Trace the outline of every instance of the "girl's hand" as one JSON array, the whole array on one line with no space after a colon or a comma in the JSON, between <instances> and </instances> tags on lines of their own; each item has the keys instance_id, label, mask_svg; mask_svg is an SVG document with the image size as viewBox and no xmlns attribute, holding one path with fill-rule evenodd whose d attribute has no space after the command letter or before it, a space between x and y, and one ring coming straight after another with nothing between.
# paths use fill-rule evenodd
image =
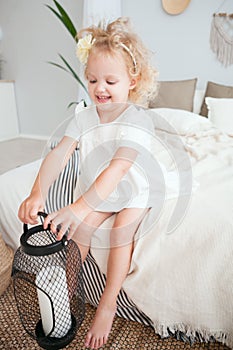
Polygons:
<instances>
[{"instance_id":1,"label":"girl's hand","mask_svg":"<svg viewBox=\"0 0 233 350\"><path fill-rule=\"evenodd\" d=\"M26 224L30 224L34 225L38 223L37 217L38 218L37 212L45 210L44 209L44 202L41 197L41 195L34 194L30 194L21 204L18 211L18 216L21 221Z\"/></svg>"},{"instance_id":2,"label":"girl's hand","mask_svg":"<svg viewBox=\"0 0 233 350\"><path fill-rule=\"evenodd\" d=\"M43 226L44 226L44 229L48 229L47 228L50 223L51 231L56 234L57 234L57 240L61 240L65 233L69 230L68 237L66 238L71 239L73 235L76 231L81 222L82 222L83 218L80 217L74 209L74 207L72 204L63 208L58 211L51 213L45 218Z\"/></svg>"}]
</instances>

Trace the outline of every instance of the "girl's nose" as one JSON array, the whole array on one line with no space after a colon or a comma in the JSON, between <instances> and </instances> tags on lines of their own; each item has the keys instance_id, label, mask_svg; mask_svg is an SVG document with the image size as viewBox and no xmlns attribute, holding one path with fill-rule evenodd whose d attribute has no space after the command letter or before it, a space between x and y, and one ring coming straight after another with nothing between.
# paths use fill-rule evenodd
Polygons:
<instances>
[{"instance_id":1,"label":"girl's nose","mask_svg":"<svg viewBox=\"0 0 233 350\"><path fill-rule=\"evenodd\" d=\"M104 92L106 91L106 89L105 84L101 83L97 85L97 92L101 92L99 93Z\"/></svg>"}]
</instances>

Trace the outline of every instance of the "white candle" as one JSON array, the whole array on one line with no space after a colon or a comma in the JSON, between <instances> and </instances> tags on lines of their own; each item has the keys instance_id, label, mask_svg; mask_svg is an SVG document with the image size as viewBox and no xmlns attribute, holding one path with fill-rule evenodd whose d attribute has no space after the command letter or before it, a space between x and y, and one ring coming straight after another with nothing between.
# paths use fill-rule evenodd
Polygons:
<instances>
[{"instance_id":1,"label":"white candle","mask_svg":"<svg viewBox=\"0 0 233 350\"><path fill-rule=\"evenodd\" d=\"M47 267L40 270L36 277L37 292L41 316L42 324L43 329L46 336L50 333L53 327L53 311L54 315L55 324L53 332L48 336L59 338L65 336L71 327L72 322L71 317L70 307L66 277L66 271L61 267L52 265Z\"/></svg>"}]
</instances>

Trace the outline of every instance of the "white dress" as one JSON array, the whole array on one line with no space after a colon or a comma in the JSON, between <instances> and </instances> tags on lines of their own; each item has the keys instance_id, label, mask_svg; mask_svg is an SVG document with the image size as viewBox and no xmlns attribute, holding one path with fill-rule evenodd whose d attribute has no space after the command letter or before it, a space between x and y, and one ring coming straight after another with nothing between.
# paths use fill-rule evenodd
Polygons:
<instances>
[{"instance_id":1,"label":"white dress","mask_svg":"<svg viewBox=\"0 0 233 350\"><path fill-rule=\"evenodd\" d=\"M101 123L95 106L86 108L78 112L69 124L66 130L65 135L79 141L80 159L80 165L79 180L76 189L75 199L88 190L98 176L108 165L119 147L125 147L139 151L136 159L126 175L122 178L120 182L107 199L98 204L95 210L99 211L118 212L124 208L148 208L154 205L158 199L157 192L164 192L164 185L161 180L164 176L157 176L157 182L155 174L161 175L161 170L153 158L151 152L152 139L154 134L154 127L151 117L141 108L129 104L128 108L111 123Z\"/></svg>"}]
</instances>

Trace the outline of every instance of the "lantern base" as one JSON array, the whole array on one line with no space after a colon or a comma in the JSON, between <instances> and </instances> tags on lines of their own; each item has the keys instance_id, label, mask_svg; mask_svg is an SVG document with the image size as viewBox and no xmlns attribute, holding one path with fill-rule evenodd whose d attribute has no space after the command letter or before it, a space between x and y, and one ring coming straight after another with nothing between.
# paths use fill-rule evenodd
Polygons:
<instances>
[{"instance_id":1,"label":"lantern base","mask_svg":"<svg viewBox=\"0 0 233 350\"><path fill-rule=\"evenodd\" d=\"M40 319L36 326L35 332L36 334L36 340L40 347L44 349L51 350L55 350L64 348L67 345L73 340L76 334L77 327L76 326L76 318L72 315L71 314L72 323L71 327L67 334L64 337L58 338L53 337L45 336L44 331L42 325L42 320Z\"/></svg>"}]
</instances>

